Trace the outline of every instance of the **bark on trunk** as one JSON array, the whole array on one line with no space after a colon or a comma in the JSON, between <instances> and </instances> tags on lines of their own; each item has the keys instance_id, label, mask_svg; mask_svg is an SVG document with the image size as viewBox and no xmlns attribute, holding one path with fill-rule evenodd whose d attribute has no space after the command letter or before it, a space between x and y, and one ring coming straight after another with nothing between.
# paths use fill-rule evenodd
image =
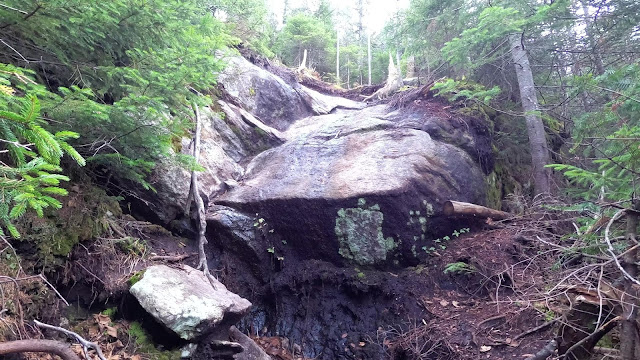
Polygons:
<instances>
[{"instance_id":1,"label":"bark on trunk","mask_svg":"<svg viewBox=\"0 0 640 360\"><path fill-rule=\"evenodd\" d=\"M28 339L30 340L24 340L12 341L0 343L0 355L28 352L37 352L54 354L59 356L64 360L79 360L79 357L70 349L69 345L63 342L52 340Z\"/></svg>"},{"instance_id":2,"label":"bark on trunk","mask_svg":"<svg viewBox=\"0 0 640 360\"><path fill-rule=\"evenodd\" d=\"M371 35L372 34L368 33L367 41L368 55L368 85L371 86L372 82L372 63L371 44Z\"/></svg>"},{"instance_id":3,"label":"bark on trunk","mask_svg":"<svg viewBox=\"0 0 640 360\"><path fill-rule=\"evenodd\" d=\"M300 71L306 69L307 65L306 66L307 60L307 49L304 49L302 62L301 63L298 69Z\"/></svg>"},{"instance_id":4,"label":"bark on trunk","mask_svg":"<svg viewBox=\"0 0 640 360\"><path fill-rule=\"evenodd\" d=\"M625 278L625 297L622 303L623 312L620 333L620 355L623 360L635 360L640 359L640 340L637 325L638 312L637 307L640 305L637 299L638 294L631 280ZM626 214L627 227L626 225L626 237L628 249L637 244L636 234L639 220L638 214L633 211L628 211ZM626 272L634 278L637 278L638 272L638 267L636 263L638 260L638 250L636 249L626 253L623 257L622 265ZM637 199L634 204L634 210L640 209L640 204Z\"/></svg>"},{"instance_id":5,"label":"bark on trunk","mask_svg":"<svg viewBox=\"0 0 640 360\"><path fill-rule=\"evenodd\" d=\"M341 85L340 76L340 47L339 36L339 32L337 32L337 38L336 36L337 41L336 62L336 77L337 85L339 86Z\"/></svg>"},{"instance_id":6,"label":"bark on trunk","mask_svg":"<svg viewBox=\"0 0 640 360\"><path fill-rule=\"evenodd\" d=\"M455 201L448 201L444 203L443 211L444 215L450 216L455 215L462 215L479 217L484 218L491 218L495 220L501 220L506 219L512 217L512 215L506 212L501 211L474 204Z\"/></svg>"},{"instance_id":7,"label":"bark on trunk","mask_svg":"<svg viewBox=\"0 0 640 360\"><path fill-rule=\"evenodd\" d=\"M589 10L587 4L583 1L581 1L582 8L584 13L585 21L585 31L591 50L596 71L598 75L603 75L605 72L605 70L602 58L597 48L596 42L594 40L593 28L593 24Z\"/></svg>"},{"instance_id":8,"label":"bark on trunk","mask_svg":"<svg viewBox=\"0 0 640 360\"><path fill-rule=\"evenodd\" d=\"M510 35L511 52L517 77L523 109L525 113L525 118L529 139L535 190L536 195L550 193L550 171L544 167L550 163L549 153L545 134L544 125L539 113L540 108L538 102L532 73L527 53L523 46L520 33Z\"/></svg>"}]
</instances>

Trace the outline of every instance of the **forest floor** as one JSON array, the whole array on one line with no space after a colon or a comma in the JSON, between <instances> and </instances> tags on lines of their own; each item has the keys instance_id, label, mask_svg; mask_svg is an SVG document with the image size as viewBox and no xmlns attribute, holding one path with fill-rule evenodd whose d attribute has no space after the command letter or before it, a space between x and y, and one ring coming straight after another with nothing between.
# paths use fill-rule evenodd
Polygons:
<instances>
[{"instance_id":1,"label":"forest floor","mask_svg":"<svg viewBox=\"0 0 640 360\"><path fill-rule=\"evenodd\" d=\"M378 328L376 332L367 336L344 333L345 359L374 359L382 354L389 359L525 359L537 352L556 336L555 315L543 295L536 301L534 294L541 294L544 279L551 266L550 259L540 255L540 246L527 236L522 223L498 229L482 230L451 240L444 251L435 252L427 264L391 272L366 271L362 281L370 287L380 286L397 297L396 302L387 309L395 315L396 324ZM297 359L287 348L289 339L276 337L253 337L275 359L286 360ZM464 263L469 265L456 272L443 272L452 263ZM340 286L350 287L353 276L345 276L346 281ZM322 266L315 266L313 271L328 271ZM380 320L379 316L369 321ZM418 307L410 306L413 301ZM331 276L341 278L336 273Z\"/></svg>"},{"instance_id":2,"label":"forest floor","mask_svg":"<svg viewBox=\"0 0 640 360\"><path fill-rule=\"evenodd\" d=\"M335 267L328 264L315 263L302 269L292 269L298 278L320 276L337 279L336 293L341 288L359 288L363 297L375 295L369 289L378 288L396 298L385 306L389 313L388 326L381 326L372 333L344 333L334 340L344 345L344 359L377 359L382 353L386 359L524 359L540 350L556 333L554 306L542 293L545 280L555 260L545 255L544 245L531 237L540 230L531 227L526 220L509 223L489 225L497 229L477 229L448 241L445 249L434 252L425 264L393 271L363 271L364 277L354 276L353 269ZM111 299L101 299L102 304L111 304L99 314L76 314L77 319L86 318L72 325L72 329L101 345L109 360L170 359L177 356L177 352L155 352L154 342L163 344L160 349L180 344L160 333L149 334L140 329L149 326L148 320L135 315L139 311L123 293L113 294ZM76 273L75 285L63 290L67 298L73 291L75 298L95 301L114 275L122 287L123 259L117 256L104 256L98 260L91 258L93 248L89 246L88 251L76 252L70 261L91 264L91 272ZM156 231L154 236L148 236L149 253L172 256L190 254L193 249L178 238ZM252 336L274 359L285 360L302 359L296 344L284 337ZM28 359L51 359L48 355L30 355ZM463 263L456 271L445 273L446 268ZM364 321L381 321L378 315ZM337 303L328 306L343 306Z\"/></svg>"}]
</instances>

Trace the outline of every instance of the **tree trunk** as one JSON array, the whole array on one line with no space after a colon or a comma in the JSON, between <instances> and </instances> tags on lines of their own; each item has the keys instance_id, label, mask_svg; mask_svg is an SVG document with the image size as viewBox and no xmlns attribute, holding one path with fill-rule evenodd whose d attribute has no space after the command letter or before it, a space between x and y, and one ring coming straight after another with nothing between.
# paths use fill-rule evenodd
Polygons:
<instances>
[{"instance_id":1,"label":"tree trunk","mask_svg":"<svg viewBox=\"0 0 640 360\"><path fill-rule=\"evenodd\" d=\"M399 71L399 68L395 66L393 60L393 56L389 52L389 60L388 75L387 80L383 88L381 88L371 95L365 98L364 101L367 101L375 97L379 99L385 98L391 95L403 86L403 81Z\"/></svg>"},{"instance_id":2,"label":"tree trunk","mask_svg":"<svg viewBox=\"0 0 640 360\"><path fill-rule=\"evenodd\" d=\"M288 13L288 0L284 0L283 18L283 25L286 24L287 17Z\"/></svg>"},{"instance_id":3,"label":"tree trunk","mask_svg":"<svg viewBox=\"0 0 640 360\"><path fill-rule=\"evenodd\" d=\"M368 85L371 86L372 82L372 63L371 44L371 35L369 31L367 39L368 55Z\"/></svg>"},{"instance_id":4,"label":"tree trunk","mask_svg":"<svg viewBox=\"0 0 640 360\"><path fill-rule=\"evenodd\" d=\"M306 64L307 62L307 49L304 49L302 61L298 69L300 71L304 70L307 66Z\"/></svg>"},{"instance_id":5,"label":"tree trunk","mask_svg":"<svg viewBox=\"0 0 640 360\"><path fill-rule=\"evenodd\" d=\"M416 76L415 67L415 58L412 54L412 56L408 57L407 62L406 77L409 78L413 78Z\"/></svg>"},{"instance_id":6,"label":"tree trunk","mask_svg":"<svg viewBox=\"0 0 640 360\"><path fill-rule=\"evenodd\" d=\"M582 8L584 13L585 21L585 31L590 48L593 55L593 59L597 75L603 75L605 72L605 70L602 58L597 48L596 43L594 40L593 31L593 25L587 4L583 1L581 1Z\"/></svg>"},{"instance_id":7,"label":"tree trunk","mask_svg":"<svg viewBox=\"0 0 640 360\"><path fill-rule=\"evenodd\" d=\"M197 268L202 271L209 280L213 288L217 289L216 282L212 280L212 276L208 267L208 263L206 255L205 247L208 243L206 236L206 230L207 226L206 219L206 212L202 198L199 192L198 185L197 172L192 169L191 176L191 184L186 206L185 205L186 214L189 214L191 197L193 197L196 206L198 226L198 250L199 260ZM202 127L202 123L198 105L194 103L192 106L196 119L196 128L194 136L194 146L193 155L196 163L199 163L200 147L200 140Z\"/></svg>"},{"instance_id":8,"label":"tree trunk","mask_svg":"<svg viewBox=\"0 0 640 360\"><path fill-rule=\"evenodd\" d=\"M350 78L350 66L349 64L350 60L348 54L347 56L347 89L351 89Z\"/></svg>"},{"instance_id":9,"label":"tree trunk","mask_svg":"<svg viewBox=\"0 0 640 360\"><path fill-rule=\"evenodd\" d=\"M337 41L337 45L336 65L336 77L337 85L339 86L341 85L340 76L340 47L339 36L339 32L337 32L337 38L336 36Z\"/></svg>"},{"instance_id":10,"label":"tree trunk","mask_svg":"<svg viewBox=\"0 0 640 360\"><path fill-rule=\"evenodd\" d=\"M620 333L620 353L622 360L635 360L640 359L640 340L637 326L638 310L637 310L639 303L637 299L638 293L635 289L633 282L629 279L625 279L625 300L622 304L623 312ZM636 236L639 219L638 214L633 211L626 211L626 218L627 223L626 230L627 247L630 248L637 244ZM623 257L622 265L625 271L633 278L637 278L638 272L638 267L636 263L638 260L638 250L636 249L626 253ZM640 200L634 201L634 210L640 209Z\"/></svg>"},{"instance_id":11,"label":"tree trunk","mask_svg":"<svg viewBox=\"0 0 640 360\"><path fill-rule=\"evenodd\" d=\"M544 167L550 163L550 158L545 133L544 125L540 115L540 111L538 102L532 73L527 53L523 46L520 34L510 34L511 53L514 64L518 82L523 110L527 127L532 163L535 191L536 195L550 193L550 171Z\"/></svg>"}]
</instances>

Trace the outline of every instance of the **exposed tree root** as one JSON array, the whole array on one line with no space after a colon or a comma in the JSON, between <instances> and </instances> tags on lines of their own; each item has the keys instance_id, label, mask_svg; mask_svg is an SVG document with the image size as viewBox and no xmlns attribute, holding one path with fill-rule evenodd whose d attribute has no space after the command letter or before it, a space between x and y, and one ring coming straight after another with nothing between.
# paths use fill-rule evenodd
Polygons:
<instances>
[{"instance_id":1,"label":"exposed tree root","mask_svg":"<svg viewBox=\"0 0 640 360\"><path fill-rule=\"evenodd\" d=\"M78 360L78 356L74 353L66 343L60 341L37 339L30 339L26 340L21 340L5 342L0 343L0 355L28 352L37 352L54 354L61 357L64 360Z\"/></svg>"},{"instance_id":2,"label":"exposed tree root","mask_svg":"<svg viewBox=\"0 0 640 360\"><path fill-rule=\"evenodd\" d=\"M59 327L50 325L34 320L34 322L38 327L52 330L56 331L61 332L70 337L72 337L82 345L84 353L86 358L89 359L88 351L91 349L95 351L97 355L100 360L106 360L106 358L102 352L100 346L93 342L88 341L78 334L72 331Z\"/></svg>"},{"instance_id":3,"label":"exposed tree root","mask_svg":"<svg viewBox=\"0 0 640 360\"><path fill-rule=\"evenodd\" d=\"M208 263L205 250L205 245L209 244L206 236L206 220L204 203L199 193L197 175L196 171L192 169L191 178L191 184L189 193L185 207L185 214L189 215L190 211L191 198L193 199L196 205L198 225L198 248L199 260L197 269L202 270L205 275L214 289L217 289L217 280L212 276L208 267ZM200 137L202 125L198 105L194 103L193 108L196 118L196 129L194 137L194 146L193 155L197 164L199 160L200 146Z\"/></svg>"}]
</instances>

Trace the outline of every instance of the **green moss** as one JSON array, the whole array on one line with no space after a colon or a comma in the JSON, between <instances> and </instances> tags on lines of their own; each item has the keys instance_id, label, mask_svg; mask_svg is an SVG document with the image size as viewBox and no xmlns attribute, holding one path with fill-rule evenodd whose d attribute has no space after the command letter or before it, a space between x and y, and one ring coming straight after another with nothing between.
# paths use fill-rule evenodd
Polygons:
<instances>
[{"instance_id":1,"label":"green moss","mask_svg":"<svg viewBox=\"0 0 640 360\"><path fill-rule=\"evenodd\" d=\"M56 211L52 210L45 212L45 216L40 218L32 214L22 217L18 224L23 236L22 241L34 244L37 250L36 260L43 264L44 269L48 271L62 264L75 245L81 242L100 236L109 229L109 221L121 216L122 212L116 197L109 196L101 189L91 186L73 185L69 190L69 195L60 199L63 204L62 209Z\"/></svg>"},{"instance_id":2,"label":"green moss","mask_svg":"<svg viewBox=\"0 0 640 360\"><path fill-rule=\"evenodd\" d=\"M129 337L134 340L138 348L136 352L141 354L145 354L148 358L156 360L171 360L180 359L180 350L167 351L163 351L156 348L154 343L151 340L149 336L140 323L133 321L135 322L130 323L128 331Z\"/></svg>"},{"instance_id":3,"label":"green moss","mask_svg":"<svg viewBox=\"0 0 640 360\"><path fill-rule=\"evenodd\" d=\"M268 138L269 136L265 131L257 127L253 128L253 129L256 134L261 137Z\"/></svg>"},{"instance_id":4,"label":"green moss","mask_svg":"<svg viewBox=\"0 0 640 360\"><path fill-rule=\"evenodd\" d=\"M487 192L487 206L496 209L502 209L502 183L499 179L495 171L488 175L485 179L486 186Z\"/></svg>"},{"instance_id":5,"label":"green moss","mask_svg":"<svg viewBox=\"0 0 640 360\"><path fill-rule=\"evenodd\" d=\"M138 238L128 237L122 238L124 239L120 239L115 243L123 252L140 257L146 252L146 245L144 241Z\"/></svg>"},{"instance_id":6,"label":"green moss","mask_svg":"<svg viewBox=\"0 0 640 360\"><path fill-rule=\"evenodd\" d=\"M343 208L338 211L335 223L335 233L339 242L339 254L345 258L353 261L358 264L365 265L372 265L386 261L389 253L398 246L392 237L385 238L383 234L382 227L384 216L380 209L379 205L376 204L368 208L364 208L366 201L363 199L358 199L359 208Z\"/></svg>"},{"instance_id":7,"label":"green moss","mask_svg":"<svg viewBox=\"0 0 640 360\"><path fill-rule=\"evenodd\" d=\"M131 287L132 286L143 278L144 274L144 270L142 270L137 272L129 278L128 283Z\"/></svg>"},{"instance_id":8,"label":"green moss","mask_svg":"<svg viewBox=\"0 0 640 360\"><path fill-rule=\"evenodd\" d=\"M128 331L130 337L135 341L138 346L143 346L150 343L148 335L140 323L134 321L130 325Z\"/></svg>"},{"instance_id":9,"label":"green moss","mask_svg":"<svg viewBox=\"0 0 640 360\"><path fill-rule=\"evenodd\" d=\"M110 307L112 308L108 308L102 311L101 314L108 316L112 321L115 317L117 313L117 307Z\"/></svg>"}]
</instances>

